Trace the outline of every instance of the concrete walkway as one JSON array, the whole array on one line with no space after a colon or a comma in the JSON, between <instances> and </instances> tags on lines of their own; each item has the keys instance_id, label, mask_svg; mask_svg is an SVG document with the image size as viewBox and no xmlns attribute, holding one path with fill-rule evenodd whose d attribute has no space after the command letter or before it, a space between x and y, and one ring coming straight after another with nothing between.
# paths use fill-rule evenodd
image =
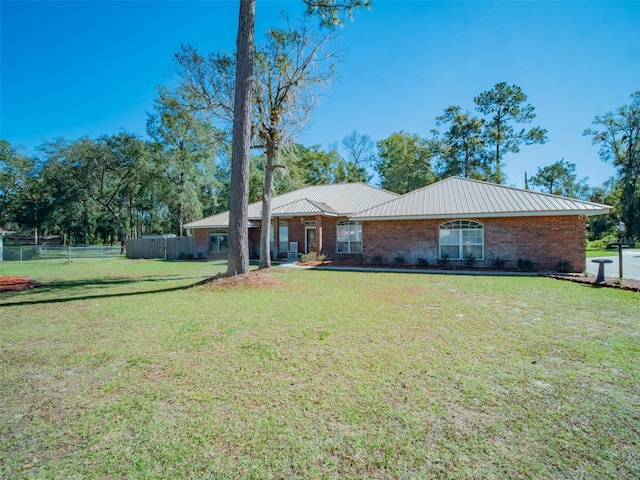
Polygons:
<instances>
[{"instance_id":1,"label":"concrete walkway","mask_svg":"<svg viewBox=\"0 0 640 480\"><path fill-rule=\"evenodd\" d=\"M640 250L636 249L623 249L623 278L638 280L640 280ZM606 277L613 277L617 278L619 274L619 262L618 255L613 256L601 257L586 259L586 267L587 273L593 274L597 274L598 268L598 264L592 262L592 260L599 259L607 259L612 260L613 263L605 265L605 269L604 273Z\"/></svg>"}]
</instances>

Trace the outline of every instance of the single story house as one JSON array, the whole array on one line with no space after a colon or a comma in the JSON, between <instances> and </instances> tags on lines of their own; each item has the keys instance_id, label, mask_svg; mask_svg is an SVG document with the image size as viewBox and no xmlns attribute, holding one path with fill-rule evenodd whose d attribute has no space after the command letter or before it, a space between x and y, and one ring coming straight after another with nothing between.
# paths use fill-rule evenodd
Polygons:
<instances>
[{"instance_id":1,"label":"single story house","mask_svg":"<svg viewBox=\"0 0 640 480\"><path fill-rule=\"evenodd\" d=\"M312 186L272 198L272 253L287 257L293 244L298 247L294 253L321 252L330 258L351 257L365 264L400 263L407 265L446 263L456 265L472 259L474 266L515 268L519 260L539 270L557 270L560 264L567 270L582 272L585 268L585 233L587 216L609 213L610 206L458 177L452 177L401 196L362 183ZM225 254L228 225L228 211L187 224L185 228L194 232L196 255ZM249 231L250 255L258 256L261 202L249 205Z\"/></svg>"}]
</instances>

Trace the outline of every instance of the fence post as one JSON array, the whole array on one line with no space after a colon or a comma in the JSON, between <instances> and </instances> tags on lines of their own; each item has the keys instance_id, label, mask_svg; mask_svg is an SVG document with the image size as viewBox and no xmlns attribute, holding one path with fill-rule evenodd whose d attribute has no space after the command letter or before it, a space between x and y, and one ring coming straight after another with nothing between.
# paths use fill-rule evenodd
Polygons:
<instances>
[{"instance_id":1,"label":"fence post","mask_svg":"<svg viewBox=\"0 0 640 480\"><path fill-rule=\"evenodd\" d=\"M24 261L23 260L23 248L21 245L20 250L20 262Z\"/></svg>"},{"instance_id":2,"label":"fence post","mask_svg":"<svg viewBox=\"0 0 640 480\"><path fill-rule=\"evenodd\" d=\"M45 255L44 254L45 258L45 263L47 260L47 249L48 248L44 247L44 251Z\"/></svg>"},{"instance_id":3,"label":"fence post","mask_svg":"<svg viewBox=\"0 0 640 480\"><path fill-rule=\"evenodd\" d=\"M71 247L72 246L68 245L68 264L72 263L71 262Z\"/></svg>"}]
</instances>

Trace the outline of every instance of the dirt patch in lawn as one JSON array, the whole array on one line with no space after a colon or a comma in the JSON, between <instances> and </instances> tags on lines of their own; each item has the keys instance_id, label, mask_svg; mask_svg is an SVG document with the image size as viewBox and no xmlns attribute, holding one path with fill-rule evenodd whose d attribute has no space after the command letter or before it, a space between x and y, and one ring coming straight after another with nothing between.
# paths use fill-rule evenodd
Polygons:
<instances>
[{"instance_id":1,"label":"dirt patch in lawn","mask_svg":"<svg viewBox=\"0 0 640 480\"><path fill-rule=\"evenodd\" d=\"M221 288L236 288L240 287L263 288L272 288L281 285L282 281L276 278L271 274L269 269L252 271L246 274L237 275L232 277L227 277L220 275L207 279L199 284L201 286L212 289Z\"/></svg>"},{"instance_id":2,"label":"dirt patch in lawn","mask_svg":"<svg viewBox=\"0 0 640 480\"><path fill-rule=\"evenodd\" d=\"M34 280L27 277L21 276L0 276L0 292L6 292L23 290L35 288L41 284Z\"/></svg>"}]
</instances>

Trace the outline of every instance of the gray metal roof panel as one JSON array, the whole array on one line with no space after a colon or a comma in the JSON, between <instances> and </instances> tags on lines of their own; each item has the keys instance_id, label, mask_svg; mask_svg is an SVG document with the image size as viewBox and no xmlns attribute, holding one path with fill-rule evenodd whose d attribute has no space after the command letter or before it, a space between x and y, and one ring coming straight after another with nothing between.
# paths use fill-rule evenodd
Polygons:
<instances>
[{"instance_id":1,"label":"gray metal roof panel","mask_svg":"<svg viewBox=\"0 0 640 480\"><path fill-rule=\"evenodd\" d=\"M422 217L450 215L541 214L545 213L572 212L589 215L603 212L610 209L609 206L569 198L556 196L458 177L451 177L445 180L435 183L382 204L355 214L350 217L361 219L404 217Z\"/></svg>"},{"instance_id":2,"label":"gray metal roof panel","mask_svg":"<svg viewBox=\"0 0 640 480\"><path fill-rule=\"evenodd\" d=\"M328 213L335 214L336 212L325 204L321 202L314 202L306 198L299 200L274 208L272 206L272 215L276 216L279 215L290 215L313 214L317 214Z\"/></svg>"},{"instance_id":3,"label":"gray metal roof panel","mask_svg":"<svg viewBox=\"0 0 640 480\"><path fill-rule=\"evenodd\" d=\"M229 212L227 211L192 222L186 223L183 227L186 229L211 228L213 227L228 228L229 220Z\"/></svg>"}]
</instances>

